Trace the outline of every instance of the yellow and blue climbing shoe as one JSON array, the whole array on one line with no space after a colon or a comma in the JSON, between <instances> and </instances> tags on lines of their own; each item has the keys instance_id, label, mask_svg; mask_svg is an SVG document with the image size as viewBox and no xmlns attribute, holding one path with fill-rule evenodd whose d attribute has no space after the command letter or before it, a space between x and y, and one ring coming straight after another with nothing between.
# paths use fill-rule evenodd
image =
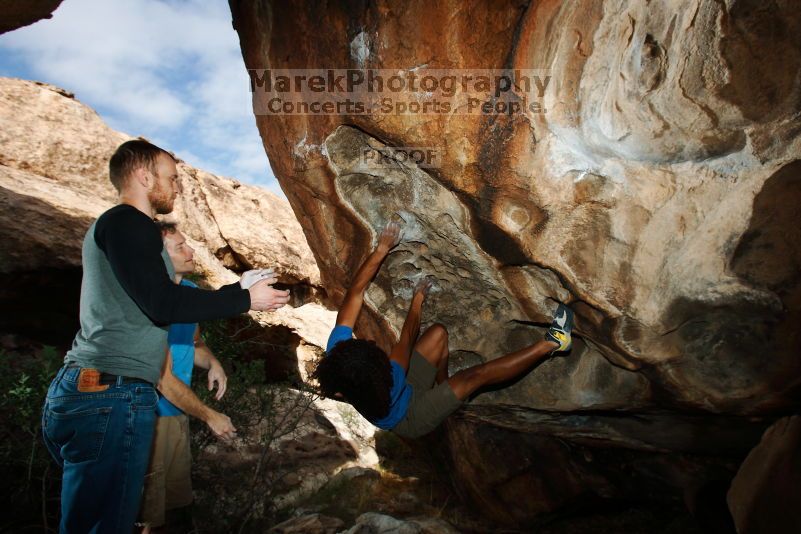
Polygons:
<instances>
[{"instance_id":1,"label":"yellow and blue climbing shoe","mask_svg":"<svg viewBox=\"0 0 801 534\"><path fill-rule=\"evenodd\" d=\"M557 343L559 346L552 351L555 352L562 352L567 351L571 348L572 342L571 332L573 327L573 322L574 316L572 310L563 304L560 303L557 309L550 327L546 333L545 339Z\"/></svg>"}]
</instances>

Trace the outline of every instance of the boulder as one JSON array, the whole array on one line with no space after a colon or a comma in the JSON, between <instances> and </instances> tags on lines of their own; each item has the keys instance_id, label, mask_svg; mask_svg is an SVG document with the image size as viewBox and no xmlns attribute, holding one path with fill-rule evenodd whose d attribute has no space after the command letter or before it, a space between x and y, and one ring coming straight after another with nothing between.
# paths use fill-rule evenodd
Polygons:
<instances>
[{"instance_id":1,"label":"boulder","mask_svg":"<svg viewBox=\"0 0 801 534\"><path fill-rule=\"evenodd\" d=\"M439 289L423 316L426 322L441 322L450 327L452 347L478 361L489 360L536 339L560 300L576 310L576 330L587 348L554 373L536 372L504 392L484 394L482 402L506 402L538 409L602 409L640 410L644 407L735 414L768 414L796 404L800 373L801 236L795 207L801 199L801 77L801 15L791 2L639 1L577 2L476 2L463 9L455 4L418 1L333 4L322 11L314 4L229 1L245 62L254 77L254 110L268 156L319 263L324 286L338 303L355 269L368 252L380 228L393 218L405 221L404 242L390 258L370 294L370 310L357 327L361 334L389 345L397 334L413 281L424 275L436 277ZM264 70L302 69L305 74L327 68L369 69L419 75L492 69L497 73L536 68L542 75L541 108L515 113L385 113L370 107L363 113L269 113L269 100L282 95L263 84ZM409 146L435 149L438 161L423 168L408 160ZM368 169L362 156L373 151L395 154L394 164ZM434 97L409 86L392 97L423 102ZM566 371L575 375L554 388L551 378ZM292 97L310 103L320 93L308 92Z\"/></svg>"},{"instance_id":2,"label":"boulder","mask_svg":"<svg viewBox=\"0 0 801 534\"><path fill-rule=\"evenodd\" d=\"M449 328L452 371L496 358L540 339L558 301L576 310L576 344L571 354L542 363L519 381L482 392L439 433L460 491L482 512L518 528L591 494L602 499L644 498L663 503L686 501L691 511L709 496L726 516L722 493L742 460L774 417L798 410L801 385L801 227L797 211L801 196L801 12L790 1L638 0L429 2L425 1L316 4L228 1L252 83L254 111L267 155L320 265L322 282L335 303L340 303L356 269L370 251L382 226L392 219L404 222L403 237L369 290L357 334L389 347L397 338L414 282L427 275L437 282L423 312L423 325L440 322ZM326 69L351 69L355 77L372 74L417 76L535 73L539 85L502 95L468 88L454 93L450 112L382 112L379 98L421 105L448 98L443 92L408 85L396 92L283 91L266 83L268 72L312 76ZM368 103L364 109L329 113L269 111L272 99L301 103L352 98ZM492 108L516 102L528 104L514 113L468 112L469 97ZM730 437L735 449L722 440L706 441L714 431ZM434 155L433 161L412 158L415 148ZM551 416L555 424L523 423ZM590 443L579 439L585 431L595 435ZM642 437L659 442L643 449Z\"/></svg>"},{"instance_id":3,"label":"boulder","mask_svg":"<svg viewBox=\"0 0 801 534\"><path fill-rule=\"evenodd\" d=\"M486 516L499 525L511 528L542 523L566 512L578 515L613 509L624 502L629 506L643 506L657 501L669 506L684 503L700 525L726 525L731 523L725 504L725 491L739 464L768 425L769 421L750 421L739 417L662 414L566 413L540 412L529 409L491 406L470 406L450 418L441 430L426 440L434 450L438 450L449 466L459 494L479 507Z\"/></svg>"},{"instance_id":4,"label":"boulder","mask_svg":"<svg viewBox=\"0 0 801 534\"><path fill-rule=\"evenodd\" d=\"M47 84L0 77L2 92L0 102L0 163L4 172L13 175L3 181L3 187L23 196L19 201L43 200L46 205L57 201L50 219L61 217L61 212L74 219L82 216L89 222L116 202L116 193L108 179L108 159L119 144L133 137L110 129L93 110L76 100L70 92ZM319 285L319 272L297 221L285 202L267 190L216 176L178 161L180 194L172 217L179 221L182 231L206 249L224 267L238 271L267 266L275 267L281 282ZM13 221L21 228L30 228L24 237L33 248L47 254L52 264L76 265L80 259L80 239L53 231L39 237L45 223L36 223L34 215L17 210L13 212L15 221L3 220L1 228L9 228ZM14 265L0 264L3 272L28 269L42 264L42 258L30 258L30 250L11 247L6 252ZM209 257L201 257L199 264L210 275L222 275L217 264ZM50 239L73 249L53 254L51 246L38 246L36 239ZM88 225L85 221L71 230L76 234L81 233ZM29 173L14 180L14 171Z\"/></svg>"},{"instance_id":5,"label":"boulder","mask_svg":"<svg viewBox=\"0 0 801 534\"><path fill-rule=\"evenodd\" d=\"M281 385L263 385L247 389L234 402L228 398L228 413L237 414L237 438L229 443L218 442L201 424L194 435L195 444L201 444L194 456L193 479L198 490L196 500L204 516L210 519L212 530L247 519L249 528L253 528L277 516L314 514L320 512L330 515L328 510L308 505L308 501L328 485L337 489L326 492L340 506L338 494L357 480L374 480L381 477L375 469L380 462L375 449L375 429L349 405L326 399L321 399L306 390L297 390ZM284 524L279 532L303 532L302 528L330 528L329 521L313 516Z\"/></svg>"}]
</instances>

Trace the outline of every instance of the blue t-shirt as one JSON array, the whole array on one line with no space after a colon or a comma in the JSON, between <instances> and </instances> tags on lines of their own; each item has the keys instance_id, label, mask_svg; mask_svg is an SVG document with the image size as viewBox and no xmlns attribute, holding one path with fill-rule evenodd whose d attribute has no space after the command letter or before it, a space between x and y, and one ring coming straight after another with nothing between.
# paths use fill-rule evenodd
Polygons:
<instances>
[{"instance_id":1,"label":"blue t-shirt","mask_svg":"<svg viewBox=\"0 0 801 534\"><path fill-rule=\"evenodd\" d=\"M172 371L175 376L186 384L190 386L194 361L194 336L198 323L178 323L169 325L168 342L172 357ZM181 415L185 413L161 395L156 408L156 414L161 417ZM198 287L189 280L182 280L181 285L192 287Z\"/></svg>"},{"instance_id":2,"label":"blue t-shirt","mask_svg":"<svg viewBox=\"0 0 801 534\"><path fill-rule=\"evenodd\" d=\"M412 395L412 386L406 382L406 373L402 367L394 361L390 361L393 383L390 393L390 408L388 414L382 419L375 421L371 421L372 424L384 430L390 430L396 426L405 417ZM326 351L330 351L336 344L342 341L352 339L353 335L353 329L344 325L336 325L331 334L327 344Z\"/></svg>"}]
</instances>

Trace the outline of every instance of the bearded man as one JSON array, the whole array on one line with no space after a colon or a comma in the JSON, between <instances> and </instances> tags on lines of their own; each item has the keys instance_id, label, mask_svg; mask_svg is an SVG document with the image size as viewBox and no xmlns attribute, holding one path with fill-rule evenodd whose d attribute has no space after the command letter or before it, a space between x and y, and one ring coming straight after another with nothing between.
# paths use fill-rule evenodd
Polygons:
<instances>
[{"instance_id":1,"label":"bearded man","mask_svg":"<svg viewBox=\"0 0 801 534\"><path fill-rule=\"evenodd\" d=\"M144 140L131 140L119 146L109 161L109 179L119 193L119 203L101 215L88 229L82 248L83 275L80 302L80 329L62 367L50 385L43 411L43 436L49 452L63 469L60 532L107 533L131 532L138 512L153 435L158 384L167 349L167 326L176 323L190 323L234 316L251 310L268 311L278 309L289 300L288 292L273 289L274 278L267 278L245 289L237 282L213 292L174 283L174 268L162 244L161 233L154 220L155 215L171 213L177 193L177 170L175 160L168 152ZM234 430L229 420L218 429L221 437L231 436Z\"/></svg>"}]
</instances>

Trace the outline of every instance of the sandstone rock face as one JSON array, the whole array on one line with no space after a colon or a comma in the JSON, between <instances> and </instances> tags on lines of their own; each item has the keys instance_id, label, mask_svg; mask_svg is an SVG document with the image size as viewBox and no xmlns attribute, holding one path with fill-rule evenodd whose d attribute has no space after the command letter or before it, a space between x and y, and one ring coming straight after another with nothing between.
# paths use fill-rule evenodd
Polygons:
<instances>
[{"instance_id":1,"label":"sandstone rock face","mask_svg":"<svg viewBox=\"0 0 801 534\"><path fill-rule=\"evenodd\" d=\"M452 416L440 432L428 439L433 448L442 448L438 443L448 443L447 449L442 451L462 494L501 526L531 525L546 514L565 508L581 510L600 499L619 500L631 503L657 501L668 503L683 499L698 521L716 524L730 522L724 500L728 482L747 451L759 438L767 424L737 417L657 414L623 417L611 414L559 414L528 409L481 405L469 407Z\"/></svg>"},{"instance_id":2,"label":"sandstone rock face","mask_svg":"<svg viewBox=\"0 0 801 534\"><path fill-rule=\"evenodd\" d=\"M450 524L443 520L432 518L420 518L408 520L400 520L388 515L372 512L368 512L358 517L354 526L346 531L345 534L454 534L458 533Z\"/></svg>"},{"instance_id":3,"label":"sandstone rock face","mask_svg":"<svg viewBox=\"0 0 801 534\"><path fill-rule=\"evenodd\" d=\"M374 69L421 76L447 69L541 70L550 80L540 99L541 109L512 114L449 113L267 114L270 99L283 96L274 88L257 87L253 96L257 122L271 163L315 253L326 290L338 302L383 225L392 219L404 221L404 237L371 287L358 333L388 346L399 331L414 281L430 275L437 284L424 309L423 323L444 322L450 330L452 370L498 357L538 339L559 300L576 310L576 345L570 356L548 360L508 388L485 392L446 424L442 437L459 491L483 512L511 526L528 527L533 518L571 504L582 495L611 498L704 495L726 485L759 434L744 431L742 415L763 416L797 410L801 378L801 225L797 207L801 200L801 14L792 1L635 0L577 1L370 2L318 5L229 0L247 69ZM693 449L709 427L734 431L734 449ZM537 411L605 411L603 416L556 417L563 425L525 424ZM434 147L439 157L433 168L414 165L396 147ZM708 418L647 424L664 411L706 414ZM424 103L431 95L408 87L393 98ZM639 438L651 433L659 440L676 434L687 439L644 447ZM392 162L376 169L364 155L379 152ZM609 410L635 413L612 417Z\"/></svg>"},{"instance_id":4,"label":"sandstone rock face","mask_svg":"<svg viewBox=\"0 0 801 534\"><path fill-rule=\"evenodd\" d=\"M438 287L424 313L424 322L441 321L449 327L456 366L494 358L538 338L557 301L566 301L577 311L576 331L583 341L569 358L550 361L507 390L481 395L476 402L507 403L541 409L686 409L735 414L763 414L794 405L800 381L801 237L797 206L801 200L801 14L792 2L694 0L689 2L614 0L603 2L412 2L328 5L323 15L314 5L230 1L248 69L374 68L425 73L427 69L545 69L552 77L542 100L545 111L511 115L449 114L256 115L267 153L321 267L323 284L337 301L382 225L394 217L405 220L404 242L389 258L369 296L372 310L359 325L362 334L388 344L399 329L411 288L418 277L434 276ZM359 154L384 147L437 147L442 159L433 170L400 160L393 168L365 169ZM253 107L261 111L275 94L256 89ZM409 90L401 96L426 98Z\"/></svg>"},{"instance_id":5,"label":"sandstone rock face","mask_svg":"<svg viewBox=\"0 0 801 534\"><path fill-rule=\"evenodd\" d=\"M569 293L546 273L541 274L536 268L512 267L499 270L492 257L479 247L470 236L470 213L456 196L420 169L399 165L378 175L363 167L362 151L367 147L383 150L385 146L357 129L341 126L324 143L337 179L337 190L349 207L373 228L380 227L390 213L403 224L403 241L390 255L367 294L368 302L388 317L390 325L398 328L402 325L417 279L432 274L436 281L426 308L426 319L439 321L450 328L451 372L480 363L489 357L521 347L541 337L541 332L530 321L546 322L545 314L529 318L514 293L515 283L506 283L510 279L533 285L555 300L567 300ZM649 383L644 377L612 365L584 341L577 341L573 357L550 360L512 389L506 389L478 398L478 402L535 403L552 409L567 410L582 407L605 408L644 406L650 393ZM545 296L531 289L532 296L545 310L552 306Z\"/></svg>"},{"instance_id":6,"label":"sandstone rock face","mask_svg":"<svg viewBox=\"0 0 801 534\"><path fill-rule=\"evenodd\" d=\"M344 522L340 519L320 514L310 514L296 517L295 517L276 525L269 530L270 534L336 534L344 526Z\"/></svg>"},{"instance_id":7,"label":"sandstone rock face","mask_svg":"<svg viewBox=\"0 0 801 534\"><path fill-rule=\"evenodd\" d=\"M94 219L116 202L116 193L108 180L108 159L118 145L131 137L110 129L93 110L75 100L69 92L46 84L0 77L0 238L4 243L0 255L0 271L7 281L3 285L3 327L16 332L27 327L20 322L48 314L61 297L74 300L60 316L44 323L68 325L55 337L73 336L77 322L76 288L46 292L67 275L74 287L80 278L81 247L84 234ZM237 273L250 268L274 267L281 282L291 286L302 298L277 313L256 315L263 324L282 325L294 331L312 345L322 346L333 321L333 314L320 304L320 274L297 220L286 203L268 191L214 175L180 162L178 166L181 192L173 216L195 249L198 270L213 287L237 280ZM44 293L28 314L22 313L36 290Z\"/></svg>"},{"instance_id":8,"label":"sandstone rock face","mask_svg":"<svg viewBox=\"0 0 801 534\"><path fill-rule=\"evenodd\" d=\"M42 19L48 19L52 17L52 13L58 8L62 0L0 0L0 34L25 26L32 24Z\"/></svg>"}]
</instances>

